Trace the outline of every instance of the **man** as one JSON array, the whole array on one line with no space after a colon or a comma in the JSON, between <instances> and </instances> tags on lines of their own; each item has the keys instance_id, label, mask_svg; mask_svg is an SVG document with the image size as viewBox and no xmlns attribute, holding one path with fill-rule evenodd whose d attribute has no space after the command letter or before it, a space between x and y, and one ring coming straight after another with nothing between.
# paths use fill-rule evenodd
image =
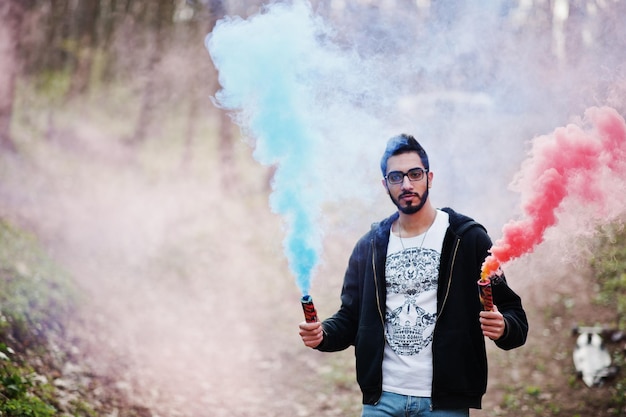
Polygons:
<instances>
[{"instance_id":1,"label":"man","mask_svg":"<svg viewBox=\"0 0 626 417\"><path fill-rule=\"evenodd\" d=\"M426 152L414 137L403 134L389 140L381 161L382 183L398 210L390 217L373 225L371 230L360 239L353 251L345 274L339 311L322 323L300 323L300 336L306 346L328 352L342 350L355 345L357 379L363 394L362 417L407 416L468 417L470 408L480 408L487 384L487 365L485 337L493 340L498 347L507 350L524 345L528 330L528 322L519 296L509 288L503 275L493 282L494 311L482 311L477 288L481 266L492 244L484 228L468 217L447 208L441 210L434 208L429 199L429 190L434 181Z\"/></svg>"}]
</instances>

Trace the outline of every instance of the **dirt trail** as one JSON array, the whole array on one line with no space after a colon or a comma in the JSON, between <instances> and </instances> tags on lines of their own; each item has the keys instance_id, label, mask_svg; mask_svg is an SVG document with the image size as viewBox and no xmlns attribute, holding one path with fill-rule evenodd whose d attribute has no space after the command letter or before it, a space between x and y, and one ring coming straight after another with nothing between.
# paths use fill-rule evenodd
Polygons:
<instances>
[{"instance_id":1,"label":"dirt trail","mask_svg":"<svg viewBox=\"0 0 626 417\"><path fill-rule=\"evenodd\" d=\"M213 177L193 174L162 176L78 154L66 154L53 146L30 161L12 160L6 164L0 193L3 198L1 214L37 232L52 255L67 268L87 297L67 331L81 359L115 386L158 415L212 417L240 415L290 416L343 415L324 400L324 391L330 392L334 387L316 388L320 381L319 366L325 371L324 357L303 347L297 334L297 324L302 318L298 291L288 271L281 248L282 232L280 219L268 211L264 171L251 163L250 182L235 185L232 196L224 195ZM48 157L59 151L58 160Z\"/></svg>"}]
</instances>

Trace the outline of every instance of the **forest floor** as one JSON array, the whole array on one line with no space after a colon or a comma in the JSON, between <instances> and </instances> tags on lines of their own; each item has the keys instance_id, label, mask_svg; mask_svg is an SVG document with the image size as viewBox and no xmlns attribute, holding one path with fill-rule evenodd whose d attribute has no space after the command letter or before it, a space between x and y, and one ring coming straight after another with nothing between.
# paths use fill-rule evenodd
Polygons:
<instances>
[{"instance_id":1,"label":"forest floor","mask_svg":"<svg viewBox=\"0 0 626 417\"><path fill-rule=\"evenodd\" d=\"M57 378L79 380L91 387L87 394L110 416L220 417L225 416L309 417L360 416L360 394L354 378L353 350L326 355L303 347L296 328L302 317L300 294L290 274L282 249L282 220L268 209L267 175L243 148L239 163L246 166L237 180L223 186L202 161L202 154L187 170L146 170L133 163L119 150L93 148L89 144L73 150L53 142L32 147L25 158L3 158L0 187L2 215L36 233L52 256L72 274L84 297L63 333L51 341L70 355ZM519 416L605 416L626 415L626 410L611 409L612 381L601 387L588 388L575 374L571 357L575 341L571 331L573 325L611 325L615 314L592 303L594 284L584 258L571 255L576 243L549 236L533 255L512 263L507 271L510 285L522 295L530 322L530 337L525 347L503 353L488 342L490 379L482 410L472 411L471 417ZM329 209L325 220L329 226L324 242L324 256L310 288L320 316L325 318L337 309L343 272L353 244L375 219L362 212Z\"/></svg>"}]
</instances>

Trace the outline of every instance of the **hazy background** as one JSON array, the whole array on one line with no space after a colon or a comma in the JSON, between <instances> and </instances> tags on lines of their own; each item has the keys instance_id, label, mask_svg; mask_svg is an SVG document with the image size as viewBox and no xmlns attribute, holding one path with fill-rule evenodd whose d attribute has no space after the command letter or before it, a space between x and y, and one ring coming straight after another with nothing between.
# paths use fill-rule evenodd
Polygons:
<instances>
[{"instance_id":1,"label":"hazy background","mask_svg":"<svg viewBox=\"0 0 626 417\"><path fill-rule=\"evenodd\" d=\"M344 415L358 412L360 401L351 372L352 351L330 357L302 348L296 325L302 318L297 285L281 243L290 229L272 197L272 179L281 166L256 146L275 137L258 135L245 118L237 125L211 99L221 87L204 39L219 19L233 15L220 25L232 28L234 42L221 52L250 83L245 94L282 91L303 93L275 106L288 118L295 114L301 137L282 132L307 169L290 171L283 185L298 184L290 197L312 196L316 209L311 227L319 241L319 264L311 279L311 293L323 318L335 310L347 258L356 239L393 208L380 184L379 160L387 138L401 132L414 134L428 150L435 179L431 197L437 207L450 206L483 222L496 240L504 223L521 215L519 196L508 188L526 157L533 138L582 118L587 107L606 105L626 114L626 30L623 26L626 2L610 0L581 1L315 1L309 9L282 8L290 22L278 19L261 32L254 29L276 13L277 7L242 1L11 1L0 6L1 24L2 113L0 169L0 215L33 230L76 279L87 296L68 331L76 349L120 387L160 415ZM532 304L554 302L537 281L559 293L587 288L574 272L585 268L586 249L576 237L586 208L570 202L559 226L549 231L545 244L532 255L510 266L509 280ZM241 108L260 110L261 122L277 123L276 113L246 102ZM309 21L315 35L311 44L301 42ZM296 51L302 61L293 61L288 51ZM293 48L280 50L286 39ZM284 90L265 89L279 84Z\"/></svg>"}]
</instances>

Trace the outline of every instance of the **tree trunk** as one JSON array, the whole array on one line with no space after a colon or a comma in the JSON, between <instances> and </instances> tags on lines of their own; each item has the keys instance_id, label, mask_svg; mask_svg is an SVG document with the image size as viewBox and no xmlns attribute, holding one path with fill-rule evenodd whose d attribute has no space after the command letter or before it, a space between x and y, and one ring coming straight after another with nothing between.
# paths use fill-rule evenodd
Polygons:
<instances>
[{"instance_id":1,"label":"tree trunk","mask_svg":"<svg viewBox=\"0 0 626 417\"><path fill-rule=\"evenodd\" d=\"M77 4L75 12L74 29L72 37L75 42L76 48L74 52L75 58L75 64L68 96L71 97L85 93L89 86L96 42L96 31L99 14L100 4L99 0L80 0Z\"/></svg>"},{"instance_id":2,"label":"tree trunk","mask_svg":"<svg viewBox=\"0 0 626 417\"><path fill-rule=\"evenodd\" d=\"M198 64L200 69L194 72L194 78L190 84L191 90L188 95L190 102L183 156L181 164L184 168L191 163L193 142L196 129L196 119L199 115L201 104L210 94L214 94L219 87L217 80L217 73L209 58L206 65L204 63ZM220 171L225 178L220 179L223 185L231 176L233 171L234 152L230 119L224 111L217 109L218 113L219 135L219 143L218 148ZM205 35L204 31L210 32L218 20L224 17L226 13L224 5L222 0L210 0L205 3L189 2L195 9L197 17L190 25L191 32L199 38ZM207 81L207 74L211 84L206 94L201 88ZM208 24L198 27L197 22L208 22ZM203 46L201 53L206 53ZM202 95L198 94L198 90L202 91Z\"/></svg>"},{"instance_id":3,"label":"tree trunk","mask_svg":"<svg viewBox=\"0 0 626 417\"><path fill-rule=\"evenodd\" d=\"M219 119L218 118L219 128L219 143L218 147L219 161L221 177L220 181L222 189L226 192L232 188L232 184L237 181L237 171L235 166L234 143L232 127L232 121L225 110L218 109ZM211 17L209 20L210 24L209 31L212 31L217 21L225 16L226 12L225 6L223 0L210 0L206 3ZM214 85L213 94L220 88L218 80L217 72L214 67L212 72Z\"/></svg>"},{"instance_id":4,"label":"tree trunk","mask_svg":"<svg viewBox=\"0 0 626 417\"><path fill-rule=\"evenodd\" d=\"M566 64L576 66L581 62L582 58L586 52L583 37L584 23L587 19L586 14L586 4L581 0L575 0L569 2L569 14L567 19L564 24L565 58Z\"/></svg>"},{"instance_id":5,"label":"tree trunk","mask_svg":"<svg viewBox=\"0 0 626 417\"><path fill-rule=\"evenodd\" d=\"M0 149L4 151L9 151L16 152L16 147L11 136L11 124L16 88L17 78L20 70L19 47L20 30L24 16L25 11L22 0L6 0L0 3L0 62L2 62L2 71L0 71Z\"/></svg>"},{"instance_id":6,"label":"tree trunk","mask_svg":"<svg viewBox=\"0 0 626 417\"><path fill-rule=\"evenodd\" d=\"M158 87L158 81L156 78L156 70L161 61L161 57L167 45L166 40L171 32L171 27L176 4L174 0L161 0L155 6L154 14L149 16L148 25L151 27L154 38L149 54L149 58L146 79L146 83L143 89L143 93L142 102L137 123L134 132L129 140L130 145L139 145L143 143L153 127L152 124L158 123L154 115L157 102L155 91Z\"/></svg>"}]
</instances>

